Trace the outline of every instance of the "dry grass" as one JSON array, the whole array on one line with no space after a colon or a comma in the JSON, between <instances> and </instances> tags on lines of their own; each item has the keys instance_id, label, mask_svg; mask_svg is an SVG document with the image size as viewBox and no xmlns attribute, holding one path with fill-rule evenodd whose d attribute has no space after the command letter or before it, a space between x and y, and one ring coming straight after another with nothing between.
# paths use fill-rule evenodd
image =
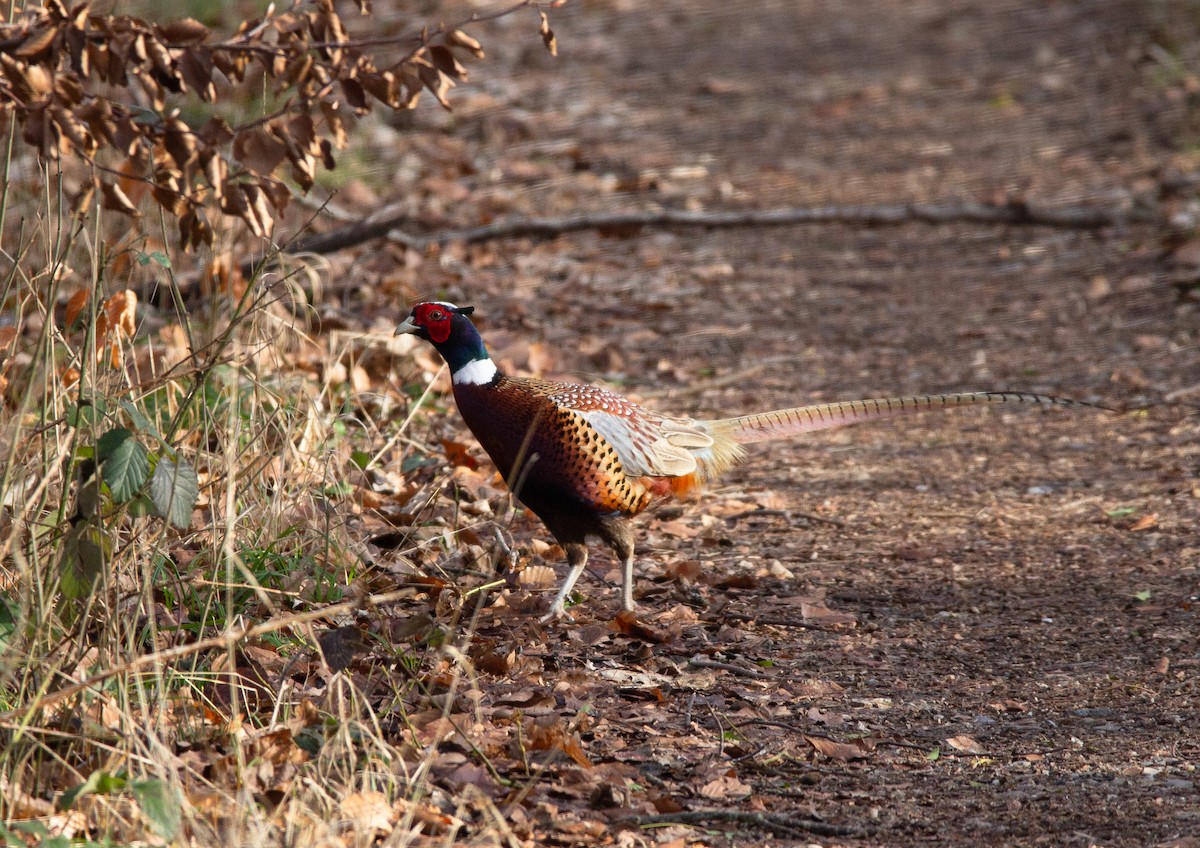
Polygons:
<instances>
[{"instance_id":1,"label":"dry grass","mask_svg":"<svg viewBox=\"0 0 1200 848\"><path fill-rule=\"evenodd\" d=\"M301 287L321 280L319 264L278 271L193 305L178 285L170 236L132 238L102 211L81 222L63 215L57 188L67 178L14 155L5 161L4 232L20 248L4 257L5 404L0 410L3 463L0 489L0 844L362 845L383 834L403 845L431 832L452 840L457 806L490 807L486 798L430 799L425 777L442 735L424 730L471 686L464 642L449 625L418 654L372 645L392 660L364 675L346 667L358 652L363 617L416 594L380 577L354 521L356 498L374 488L365 481L413 455L412 419L392 420L396 398L351 388L363 350L386 349L388 340L306 335ZM168 463L196 471L197 497L156 493L150 468L128 479L110 450L122 429L151 466ZM414 556L436 561L455 544L441 531L412 542L391 567L410 570ZM127 291L156 289L158 302L120 321ZM323 647L348 655L324 663L317 636L323 632L335 634ZM392 370L410 362L385 352L375 358ZM408 721L413 711L427 714L419 726Z\"/></svg>"}]
</instances>

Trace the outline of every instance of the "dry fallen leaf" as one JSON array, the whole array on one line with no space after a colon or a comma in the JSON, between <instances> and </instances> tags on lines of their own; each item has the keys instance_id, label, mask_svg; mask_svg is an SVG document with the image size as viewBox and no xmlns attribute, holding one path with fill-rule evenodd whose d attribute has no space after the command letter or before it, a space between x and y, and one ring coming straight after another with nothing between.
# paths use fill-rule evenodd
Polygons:
<instances>
[{"instance_id":1,"label":"dry fallen leaf","mask_svg":"<svg viewBox=\"0 0 1200 848\"><path fill-rule=\"evenodd\" d=\"M946 744L950 747L961 752L971 754L984 754L985 750L978 742L971 737L966 735L958 735L945 740Z\"/></svg>"},{"instance_id":2,"label":"dry fallen leaf","mask_svg":"<svg viewBox=\"0 0 1200 848\"><path fill-rule=\"evenodd\" d=\"M863 740L857 740L852 743L839 742L825 738L805 735L803 739L812 746L815 751L831 759L842 761L866 758L873 746Z\"/></svg>"},{"instance_id":3,"label":"dry fallen leaf","mask_svg":"<svg viewBox=\"0 0 1200 848\"><path fill-rule=\"evenodd\" d=\"M801 614L804 621L825 625L844 624L854 625L858 622L854 614L836 612L820 603L801 601Z\"/></svg>"},{"instance_id":4,"label":"dry fallen leaf","mask_svg":"<svg viewBox=\"0 0 1200 848\"><path fill-rule=\"evenodd\" d=\"M71 329L82 312L88 301L89 297L90 291L86 289L81 289L71 296L66 307L64 319L64 325L67 330Z\"/></svg>"},{"instance_id":5,"label":"dry fallen leaf","mask_svg":"<svg viewBox=\"0 0 1200 848\"><path fill-rule=\"evenodd\" d=\"M1158 513L1152 513L1141 517L1128 528L1130 532L1138 532L1154 528L1158 525Z\"/></svg>"},{"instance_id":6,"label":"dry fallen leaf","mask_svg":"<svg viewBox=\"0 0 1200 848\"><path fill-rule=\"evenodd\" d=\"M751 794L752 790L751 786L730 775L725 775L708 782L699 789L699 794L703 797L715 800L741 799Z\"/></svg>"},{"instance_id":7,"label":"dry fallen leaf","mask_svg":"<svg viewBox=\"0 0 1200 848\"><path fill-rule=\"evenodd\" d=\"M528 591L547 589L554 587L557 581L556 573L553 568L543 565L531 565L522 570L517 576L516 581L519 586Z\"/></svg>"},{"instance_id":8,"label":"dry fallen leaf","mask_svg":"<svg viewBox=\"0 0 1200 848\"><path fill-rule=\"evenodd\" d=\"M391 833L399 815L383 793L375 791L355 792L342 800L340 806L341 814L355 833L369 841L371 836L376 835L386 837Z\"/></svg>"}]
</instances>

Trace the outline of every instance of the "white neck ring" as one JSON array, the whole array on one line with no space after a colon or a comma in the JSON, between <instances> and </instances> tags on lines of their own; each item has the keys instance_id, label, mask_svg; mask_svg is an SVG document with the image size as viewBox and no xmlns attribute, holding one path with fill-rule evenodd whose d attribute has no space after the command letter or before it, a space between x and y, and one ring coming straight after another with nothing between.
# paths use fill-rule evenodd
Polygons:
<instances>
[{"instance_id":1,"label":"white neck ring","mask_svg":"<svg viewBox=\"0 0 1200 848\"><path fill-rule=\"evenodd\" d=\"M490 358L470 361L452 374L452 383L460 385L486 385L492 382L497 372L497 368Z\"/></svg>"}]
</instances>

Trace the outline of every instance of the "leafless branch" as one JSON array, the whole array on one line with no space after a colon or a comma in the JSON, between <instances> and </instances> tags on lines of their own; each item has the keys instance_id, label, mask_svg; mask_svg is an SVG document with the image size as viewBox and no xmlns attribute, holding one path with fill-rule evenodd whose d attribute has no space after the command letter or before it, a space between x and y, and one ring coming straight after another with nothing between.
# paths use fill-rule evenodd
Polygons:
<instances>
[{"instance_id":1,"label":"leafless branch","mask_svg":"<svg viewBox=\"0 0 1200 848\"><path fill-rule=\"evenodd\" d=\"M1051 208L1019 203L996 205L969 203L903 204L868 206L789 207L780 209L698 212L676 209L588 214L555 218L524 218L503 220L484 226L417 235L397 229L408 219L405 213L397 213L393 219L375 215L372 220L331 231L301 242L307 250L320 252L327 245L336 251L379 236L382 230L391 239L416 250L458 242L475 243L519 237L548 238L585 230L635 231L645 228L693 227L714 229L837 224L868 226L892 226L910 223L944 224L967 223L1091 230L1157 220L1156 211L1075 207Z\"/></svg>"},{"instance_id":2,"label":"leafless branch","mask_svg":"<svg viewBox=\"0 0 1200 848\"><path fill-rule=\"evenodd\" d=\"M642 827L663 824L697 824L714 821L728 821L743 825L747 825L766 830L779 836L796 837L806 832L826 836L843 836L859 834L861 830L853 826L839 825L774 813L760 813L718 809L711 809L652 815L634 816L624 820Z\"/></svg>"}]
</instances>

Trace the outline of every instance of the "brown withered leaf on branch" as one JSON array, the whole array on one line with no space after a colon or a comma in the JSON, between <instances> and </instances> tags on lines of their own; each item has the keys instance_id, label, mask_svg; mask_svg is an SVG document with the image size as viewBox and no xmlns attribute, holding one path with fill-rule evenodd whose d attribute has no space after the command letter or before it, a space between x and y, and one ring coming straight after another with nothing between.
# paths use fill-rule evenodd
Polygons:
<instances>
[{"instance_id":1,"label":"brown withered leaf on branch","mask_svg":"<svg viewBox=\"0 0 1200 848\"><path fill-rule=\"evenodd\" d=\"M177 169L164 167L155 171L154 182L151 192L154 198L164 210L177 217L184 214L189 206L183 190L184 186L182 182L183 174Z\"/></svg>"},{"instance_id":2,"label":"brown withered leaf on branch","mask_svg":"<svg viewBox=\"0 0 1200 848\"><path fill-rule=\"evenodd\" d=\"M416 69L416 65L411 62L407 62L400 66L399 73L404 85L404 96L401 101L400 108L405 109L414 109L419 102L421 94L424 89L424 84Z\"/></svg>"},{"instance_id":3,"label":"brown withered leaf on branch","mask_svg":"<svg viewBox=\"0 0 1200 848\"><path fill-rule=\"evenodd\" d=\"M322 100L320 105L325 121L325 125L332 137L332 143L339 150L345 149L348 143L348 137L343 114L340 108L340 102L329 102Z\"/></svg>"},{"instance_id":4,"label":"brown withered leaf on branch","mask_svg":"<svg viewBox=\"0 0 1200 848\"><path fill-rule=\"evenodd\" d=\"M61 30L59 26L45 26L29 33L24 39L12 52L16 57L33 61L39 61L58 36Z\"/></svg>"},{"instance_id":5,"label":"brown withered leaf on branch","mask_svg":"<svg viewBox=\"0 0 1200 848\"><path fill-rule=\"evenodd\" d=\"M86 125L79 121L71 111L59 106L51 106L50 111L50 116L58 130L62 142L90 157L94 155L97 149L97 142Z\"/></svg>"},{"instance_id":6,"label":"brown withered leaf on branch","mask_svg":"<svg viewBox=\"0 0 1200 848\"><path fill-rule=\"evenodd\" d=\"M77 320L88 302L90 293L89 289L81 289L74 294L68 301L65 311L64 320L64 329L70 331L74 326Z\"/></svg>"},{"instance_id":7,"label":"brown withered leaf on branch","mask_svg":"<svg viewBox=\"0 0 1200 848\"><path fill-rule=\"evenodd\" d=\"M358 116L364 116L370 111L363 86L357 78L346 76L338 79L343 95Z\"/></svg>"},{"instance_id":8,"label":"brown withered leaf on branch","mask_svg":"<svg viewBox=\"0 0 1200 848\"><path fill-rule=\"evenodd\" d=\"M75 110L75 117L87 123L92 135L111 145L116 146L117 125L114 119L112 105L108 100L101 98L95 98L88 103L82 105Z\"/></svg>"},{"instance_id":9,"label":"brown withered leaf on branch","mask_svg":"<svg viewBox=\"0 0 1200 848\"><path fill-rule=\"evenodd\" d=\"M358 73L358 79L364 90L376 99L392 108L396 108L399 103L399 84L394 74L390 71L380 72L371 70Z\"/></svg>"},{"instance_id":10,"label":"brown withered leaf on branch","mask_svg":"<svg viewBox=\"0 0 1200 848\"><path fill-rule=\"evenodd\" d=\"M115 211L138 218L141 213L128 197L121 187L113 183L101 179L102 204L103 208Z\"/></svg>"},{"instance_id":11,"label":"brown withered leaf on branch","mask_svg":"<svg viewBox=\"0 0 1200 848\"><path fill-rule=\"evenodd\" d=\"M314 57L306 52L289 59L281 75L281 86L293 85L303 98L310 99L316 97L318 86L325 84L321 77L327 75L319 73Z\"/></svg>"},{"instance_id":12,"label":"brown withered leaf on branch","mask_svg":"<svg viewBox=\"0 0 1200 848\"><path fill-rule=\"evenodd\" d=\"M219 153L211 148L205 148L201 153L201 166L206 179L213 190L214 196L218 202L222 199L225 184L228 178L228 163Z\"/></svg>"},{"instance_id":13,"label":"brown withered leaf on branch","mask_svg":"<svg viewBox=\"0 0 1200 848\"><path fill-rule=\"evenodd\" d=\"M214 48L211 53L211 58L217 69L234 83L240 83L244 81L250 60L248 53L222 48Z\"/></svg>"},{"instance_id":14,"label":"brown withered leaf on branch","mask_svg":"<svg viewBox=\"0 0 1200 848\"><path fill-rule=\"evenodd\" d=\"M0 53L0 67L19 98L27 103L38 100L53 91L53 82L48 72L39 65L32 65L19 61L7 53Z\"/></svg>"},{"instance_id":15,"label":"brown withered leaf on branch","mask_svg":"<svg viewBox=\"0 0 1200 848\"><path fill-rule=\"evenodd\" d=\"M456 80L463 81L468 80L468 73L465 67L454 57L453 53L448 47L441 45L434 45L429 48L430 60L439 71Z\"/></svg>"},{"instance_id":16,"label":"brown withered leaf on branch","mask_svg":"<svg viewBox=\"0 0 1200 848\"><path fill-rule=\"evenodd\" d=\"M151 163L148 147L140 144L132 154L119 165L117 170L121 175L117 185L124 194L135 206L145 197L148 187L147 177Z\"/></svg>"},{"instance_id":17,"label":"brown withered leaf on branch","mask_svg":"<svg viewBox=\"0 0 1200 848\"><path fill-rule=\"evenodd\" d=\"M234 139L232 151L234 158L250 171L261 176L272 174L287 155L287 146L265 128L254 128L237 133Z\"/></svg>"},{"instance_id":18,"label":"brown withered leaf on branch","mask_svg":"<svg viewBox=\"0 0 1200 848\"><path fill-rule=\"evenodd\" d=\"M449 89L455 85L454 81L428 62L416 56L412 62L422 83L434 96L442 107L448 111L452 108L446 96Z\"/></svg>"},{"instance_id":19,"label":"brown withered leaf on branch","mask_svg":"<svg viewBox=\"0 0 1200 848\"><path fill-rule=\"evenodd\" d=\"M240 183L236 187L244 203L239 204L238 217L245 221L254 235L261 238L270 236L274 228L275 221L267 196L259 184L253 183Z\"/></svg>"},{"instance_id":20,"label":"brown withered leaf on branch","mask_svg":"<svg viewBox=\"0 0 1200 848\"><path fill-rule=\"evenodd\" d=\"M160 112L164 110L166 104L164 87L153 73L147 67L143 66L134 70L133 75L138 81L144 93L151 99L154 109Z\"/></svg>"},{"instance_id":21,"label":"brown withered leaf on branch","mask_svg":"<svg viewBox=\"0 0 1200 848\"><path fill-rule=\"evenodd\" d=\"M552 29L549 27L548 18L545 12L540 12L540 21L539 32L546 48L552 56L557 56L557 44L555 35Z\"/></svg>"},{"instance_id":22,"label":"brown withered leaf on branch","mask_svg":"<svg viewBox=\"0 0 1200 848\"><path fill-rule=\"evenodd\" d=\"M262 177L257 182L278 215L282 216L288 208L292 195L290 190L282 181L269 177Z\"/></svg>"},{"instance_id":23,"label":"brown withered leaf on branch","mask_svg":"<svg viewBox=\"0 0 1200 848\"><path fill-rule=\"evenodd\" d=\"M181 240L181 245L184 250L189 250L204 245L212 245L214 237L213 232L202 209L192 207L179 220L178 226Z\"/></svg>"},{"instance_id":24,"label":"brown withered leaf on branch","mask_svg":"<svg viewBox=\"0 0 1200 848\"><path fill-rule=\"evenodd\" d=\"M332 0L316 0L321 10L314 14L311 27L314 37L325 43L319 50L335 65L340 64L345 57L345 48L333 45L348 41L348 36L343 24L334 7Z\"/></svg>"},{"instance_id":25,"label":"brown withered leaf on branch","mask_svg":"<svg viewBox=\"0 0 1200 848\"><path fill-rule=\"evenodd\" d=\"M78 218L90 213L94 199L97 183L94 179L84 183L71 200L71 211L74 216Z\"/></svg>"},{"instance_id":26,"label":"brown withered leaf on branch","mask_svg":"<svg viewBox=\"0 0 1200 848\"><path fill-rule=\"evenodd\" d=\"M167 47L156 38L146 37L144 41L146 52L156 78L165 89L175 92L181 91L182 87L175 61Z\"/></svg>"},{"instance_id":27,"label":"brown withered leaf on branch","mask_svg":"<svg viewBox=\"0 0 1200 848\"><path fill-rule=\"evenodd\" d=\"M195 163L198 157L197 148L197 139L189 126L177 118L171 118L165 122L163 132L163 144L166 150L178 167L180 171L185 172Z\"/></svg>"},{"instance_id":28,"label":"brown withered leaf on branch","mask_svg":"<svg viewBox=\"0 0 1200 848\"><path fill-rule=\"evenodd\" d=\"M235 132L224 119L217 116L212 116L195 132L200 140L209 146L217 146L225 144L234 139Z\"/></svg>"},{"instance_id":29,"label":"brown withered leaf on branch","mask_svg":"<svg viewBox=\"0 0 1200 848\"><path fill-rule=\"evenodd\" d=\"M209 28L193 18L188 17L154 27L160 38L171 45L195 44L205 41L210 33Z\"/></svg>"},{"instance_id":30,"label":"brown withered leaf on branch","mask_svg":"<svg viewBox=\"0 0 1200 848\"><path fill-rule=\"evenodd\" d=\"M215 67L210 50L201 45L182 51L178 61L180 76L187 88L193 91L205 102L214 102L216 98L216 88L212 78Z\"/></svg>"},{"instance_id":31,"label":"brown withered leaf on branch","mask_svg":"<svg viewBox=\"0 0 1200 848\"><path fill-rule=\"evenodd\" d=\"M107 328L111 330L118 336L132 337L136 330L136 309L138 301L137 294L133 290L127 289L112 295L103 305L103 314L106 319Z\"/></svg>"},{"instance_id":32,"label":"brown withered leaf on branch","mask_svg":"<svg viewBox=\"0 0 1200 848\"><path fill-rule=\"evenodd\" d=\"M129 157L139 156L148 161L148 144L138 124L127 114L113 115L114 134L113 146L119 152Z\"/></svg>"},{"instance_id":33,"label":"brown withered leaf on branch","mask_svg":"<svg viewBox=\"0 0 1200 848\"><path fill-rule=\"evenodd\" d=\"M477 58L481 59L485 57L485 53L480 42L469 35L459 30L451 30L445 34L446 43L449 45L462 48L470 52Z\"/></svg>"}]
</instances>

